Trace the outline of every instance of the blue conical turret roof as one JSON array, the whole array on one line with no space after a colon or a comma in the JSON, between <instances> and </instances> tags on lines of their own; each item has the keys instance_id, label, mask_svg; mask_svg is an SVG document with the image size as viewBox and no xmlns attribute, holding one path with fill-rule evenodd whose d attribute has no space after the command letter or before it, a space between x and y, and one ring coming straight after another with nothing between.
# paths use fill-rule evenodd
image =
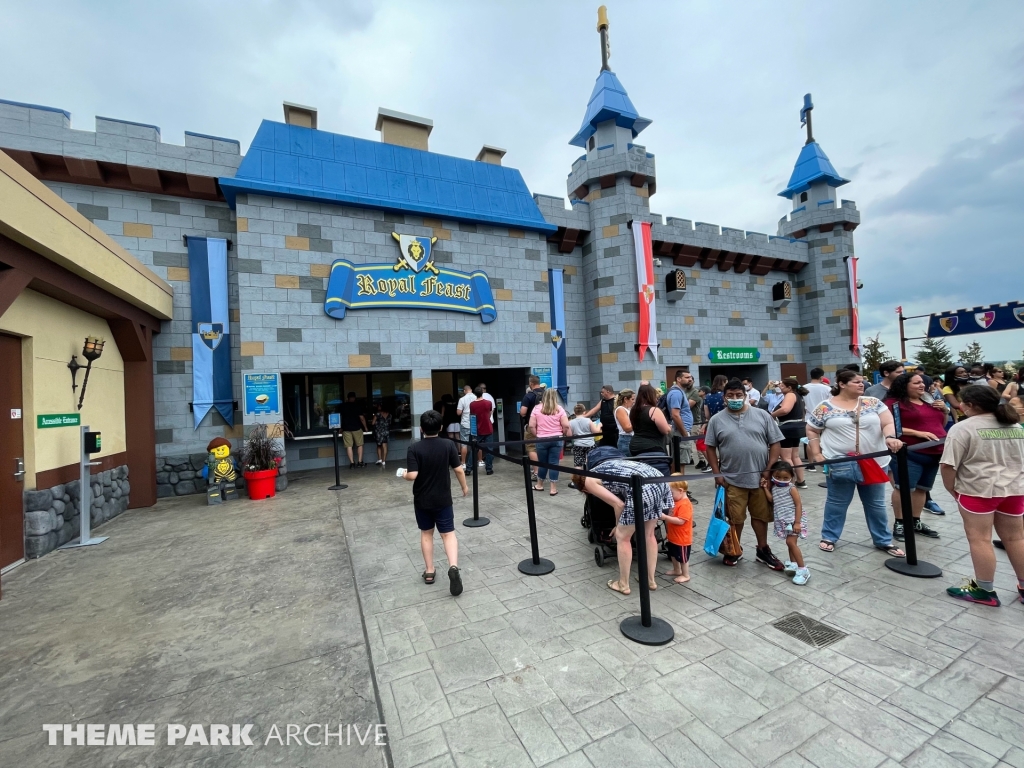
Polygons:
<instances>
[{"instance_id":1,"label":"blue conical turret roof","mask_svg":"<svg viewBox=\"0 0 1024 768\"><path fill-rule=\"evenodd\" d=\"M587 111L580 129L570 141L570 145L586 148L587 141L595 132L598 124L614 119L616 125L632 129L634 138L653 121L640 117L624 88L614 73L608 70L602 70L598 77L587 107Z\"/></svg>"},{"instance_id":2,"label":"blue conical turret roof","mask_svg":"<svg viewBox=\"0 0 1024 768\"><path fill-rule=\"evenodd\" d=\"M808 190L815 181L825 179L830 186L837 187L846 184L850 181L840 177L824 152L815 140L804 145L799 155L787 187L778 195L790 199L795 195Z\"/></svg>"}]
</instances>

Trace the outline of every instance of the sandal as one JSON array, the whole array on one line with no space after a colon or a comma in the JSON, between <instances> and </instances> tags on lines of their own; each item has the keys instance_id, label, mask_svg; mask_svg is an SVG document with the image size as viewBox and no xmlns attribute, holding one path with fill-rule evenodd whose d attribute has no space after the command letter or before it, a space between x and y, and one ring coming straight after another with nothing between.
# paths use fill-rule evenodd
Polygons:
<instances>
[{"instance_id":1,"label":"sandal","mask_svg":"<svg viewBox=\"0 0 1024 768\"><path fill-rule=\"evenodd\" d=\"M539 487L533 486L533 490L536 491L543 491L544 489L544 487L543 486Z\"/></svg>"},{"instance_id":2,"label":"sandal","mask_svg":"<svg viewBox=\"0 0 1024 768\"><path fill-rule=\"evenodd\" d=\"M436 572L428 572L424 571L422 575L423 580L427 584L433 584L435 581Z\"/></svg>"},{"instance_id":3,"label":"sandal","mask_svg":"<svg viewBox=\"0 0 1024 768\"><path fill-rule=\"evenodd\" d=\"M607 584L608 588L614 591L618 592L623 595L629 595L631 592L627 586L624 590L616 579L608 580Z\"/></svg>"},{"instance_id":4,"label":"sandal","mask_svg":"<svg viewBox=\"0 0 1024 768\"><path fill-rule=\"evenodd\" d=\"M549 493L549 496L553 497L558 495L558 492L556 491L552 493Z\"/></svg>"},{"instance_id":5,"label":"sandal","mask_svg":"<svg viewBox=\"0 0 1024 768\"><path fill-rule=\"evenodd\" d=\"M889 547L880 547L878 548L888 553L891 557L898 558L905 558L906 556L905 552L898 547L893 545Z\"/></svg>"},{"instance_id":6,"label":"sandal","mask_svg":"<svg viewBox=\"0 0 1024 768\"><path fill-rule=\"evenodd\" d=\"M819 549L824 552L834 552L835 548L835 543L827 540L822 540L819 544Z\"/></svg>"}]
</instances>

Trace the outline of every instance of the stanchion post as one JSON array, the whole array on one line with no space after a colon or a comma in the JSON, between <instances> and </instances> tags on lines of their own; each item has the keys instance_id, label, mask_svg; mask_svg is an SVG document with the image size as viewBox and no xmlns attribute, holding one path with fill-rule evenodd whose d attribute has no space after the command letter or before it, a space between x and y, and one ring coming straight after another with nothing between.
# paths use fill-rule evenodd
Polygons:
<instances>
[{"instance_id":1,"label":"stanchion post","mask_svg":"<svg viewBox=\"0 0 1024 768\"><path fill-rule=\"evenodd\" d=\"M624 619L620 625L620 631L628 638L638 643L652 646L668 644L674 637L674 630L666 620L651 616L650 601L650 591L648 581L649 572L647 556L647 546L641 476L635 473L631 480L635 523L635 538L636 544L634 548L637 564L641 612L639 617L633 616Z\"/></svg>"},{"instance_id":2,"label":"stanchion post","mask_svg":"<svg viewBox=\"0 0 1024 768\"><path fill-rule=\"evenodd\" d=\"M525 484L532 557L520 562L518 567L521 572L528 575L544 575L553 571L555 567L551 561L539 557L539 548L531 473L531 465L524 446L524 452L522 464Z\"/></svg>"},{"instance_id":3,"label":"stanchion post","mask_svg":"<svg viewBox=\"0 0 1024 768\"><path fill-rule=\"evenodd\" d=\"M490 520L487 518L481 518L479 514L479 504L478 483L479 467L475 465L478 446L477 442L471 438L469 443L471 456L470 460L467 464L471 471L472 475L473 499L473 517L464 520L463 525L467 527L481 527L489 524Z\"/></svg>"},{"instance_id":4,"label":"stanchion post","mask_svg":"<svg viewBox=\"0 0 1024 768\"><path fill-rule=\"evenodd\" d=\"M915 529L915 522L912 513L911 490L909 484L908 448L905 444L896 455L897 470L899 481L901 508L901 518L903 523L905 558L891 558L885 561L885 566L891 570L901 574L920 578L936 578L942 575L942 571L937 565L917 560Z\"/></svg>"},{"instance_id":5,"label":"stanchion post","mask_svg":"<svg viewBox=\"0 0 1024 768\"><path fill-rule=\"evenodd\" d=\"M332 430L333 437L334 459L335 481L334 485L328 487L328 490L340 490L348 488L347 484L340 483L340 468L339 445L338 437L340 432L337 428Z\"/></svg>"}]
</instances>

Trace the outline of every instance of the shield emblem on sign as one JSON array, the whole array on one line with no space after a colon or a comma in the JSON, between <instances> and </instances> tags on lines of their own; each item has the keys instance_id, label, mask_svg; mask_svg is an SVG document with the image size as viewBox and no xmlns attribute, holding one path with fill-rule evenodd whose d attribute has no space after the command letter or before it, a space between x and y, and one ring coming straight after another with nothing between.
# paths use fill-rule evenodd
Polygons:
<instances>
[{"instance_id":1,"label":"shield emblem on sign","mask_svg":"<svg viewBox=\"0 0 1024 768\"><path fill-rule=\"evenodd\" d=\"M556 349L560 347L564 337L563 331L559 330L551 330L551 343Z\"/></svg>"},{"instance_id":2,"label":"shield emblem on sign","mask_svg":"<svg viewBox=\"0 0 1024 768\"><path fill-rule=\"evenodd\" d=\"M399 242L400 251L399 264L407 266L413 271L418 273L431 262L431 247L435 238L407 235L400 235L394 232L393 235Z\"/></svg>"},{"instance_id":3,"label":"shield emblem on sign","mask_svg":"<svg viewBox=\"0 0 1024 768\"><path fill-rule=\"evenodd\" d=\"M948 333L952 333L957 326L959 317L953 316L951 317L944 317L939 319L939 324L942 329Z\"/></svg>"},{"instance_id":4,"label":"shield emblem on sign","mask_svg":"<svg viewBox=\"0 0 1024 768\"><path fill-rule=\"evenodd\" d=\"M1024 324L1024 307L1013 308L1013 314L1016 320L1022 324Z\"/></svg>"},{"instance_id":5,"label":"shield emblem on sign","mask_svg":"<svg viewBox=\"0 0 1024 768\"><path fill-rule=\"evenodd\" d=\"M979 313L975 313L974 317L977 324L987 330L993 323L995 319L995 312L991 310Z\"/></svg>"},{"instance_id":6,"label":"shield emblem on sign","mask_svg":"<svg viewBox=\"0 0 1024 768\"><path fill-rule=\"evenodd\" d=\"M224 334L222 323L198 323L198 332L202 340L211 350L215 350L222 341Z\"/></svg>"}]
</instances>

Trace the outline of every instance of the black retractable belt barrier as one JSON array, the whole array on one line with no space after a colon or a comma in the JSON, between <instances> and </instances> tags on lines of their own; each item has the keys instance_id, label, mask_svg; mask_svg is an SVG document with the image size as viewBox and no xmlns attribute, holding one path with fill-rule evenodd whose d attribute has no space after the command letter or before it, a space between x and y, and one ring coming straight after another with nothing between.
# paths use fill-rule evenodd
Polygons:
<instances>
[{"instance_id":1,"label":"black retractable belt barrier","mask_svg":"<svg viewBox=\"0 0 1024 768\"><path fill-rule=\"evenodd\" d=\"M477 452L478 446L476 440L471 438L469 444L470 456L466 466L471 470L472 475L473 495L473 517L464 520L463 525L467 527L480 527L488 525L490 521L488 517L480 517L479 512L478 476L480 467L476 466L477 460Z\"/></svg>"},{"instance_id":2,"label":"black retractable belt barrier","mask_svg":"<svg viewBox=\"0 0 1024 768\"><path fill-rule=\"evenodd\" d=\"M335 484L328 487L328 490L340 490L345 489L349 486L340 483L340 468L339 449L338 438L339 430L337 429L332 430L333 434L334 461L335 477Z\"/></svg>"},{"instance_id":3,"label":"black retractable belt barrier","mask_svg":"<svg viewBox=\"0 0 1024 768\"><path fill-rule=\"evenodd\" d=\"M532 558L519 562L518 569L526 575L545 575L555 570L555 565L550 561L539 557L539 548L531 472L531 463L525 455L522 463L527 497L527 506Z\"/></svg>"},{"instance_id":4,"label":"black retractable belt barrier","mask_svg":"<svg viewBox=\"0 0 1024 768\"><path fill-rule=\"evenodd\" d=\"M647 558L646 522L644 518L644 509L641 476L637 474L632 476L632 490L635 521L635 553L637 562L641 612L640 616L631 616L621 621L620 630L624 636L640 644L655 646L667 644L674 638L674 631L671 625L663 619L652 617L650 607L650 593L648 581L649 571Z\"/></svg>"},{"instance_id":5,"label":"black retractable belt barrier","mask_svg":"<svg viewBox=\"0 0 1024 768\"><path fill-rule=\"evenodd\" d=\"M912 515L912 503L911 498L912 490L909 486L908 448L905 444L896 455L900 494L902 520L905 539L904 544L906 558L891 558L886 560L884 565L891 570L901 574L921 578L936 578L942 575L942 570L936 565L917 559L915 531L915 521Z\"/></svg>"}]
</instances>

